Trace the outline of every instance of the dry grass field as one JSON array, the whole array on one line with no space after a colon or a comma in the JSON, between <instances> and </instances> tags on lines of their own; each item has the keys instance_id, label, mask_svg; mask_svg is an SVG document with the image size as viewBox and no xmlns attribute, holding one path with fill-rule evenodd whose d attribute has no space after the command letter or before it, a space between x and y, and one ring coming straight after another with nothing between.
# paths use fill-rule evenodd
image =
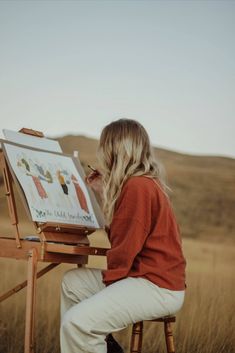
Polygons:
<instances>
[{"instance_id":1,"label":"dry grass field","mask_svg":"<svg viewBox=\"0 0 235 353\"><path fill-rule=\"evenodd\" d=\"M174 327L177 352L182 353L233 353L235 345L235 303L234 299L235 287L234 277L235 255L235 246L223 244L213 244L208 242L191 239L184 239L183 243L185 255L187 259L187 288L184 306L177 315L177 322ZM37 297L37 316L36 323L37 353L59 353L59 314L60 284L63 273L75 265L61 265L38 280ZM25 289L24 289L5 301L0 307L0 353L23 353L24 329ZM0 294L24 279L26 274L26 265L25 261L7 260L0 259L1 271ZM160 353L165 351L163 335L163 330L160 324L145 322L143 353ZM130 339L131 326L114 334L116 338L123 346L127 353ZM106 264L105 258L90 256L87 266L92 267L105 268ZM107 245L108 241L105 235L98 232L90 237L91 243L102 246ZM45 266L40 264L39 268Z\"/></svg>"},{"instance_id":2,"label":"dry grass field","mask_svg":"<svg viewBox=\"0 0 235 353\"><path fill-rule=\"evenodd\" d=\"M183 246L187 264L187 286L185 302L183 307L177 315L177 322L174 326L177 353L235 353L235 283L234 279L235 255L235 159L220 157L205 157L185 155L156 148L156 153L165 166L169 183L173 190L171 196L183 239ZM75 266L62 264L38 280L36 327L36 353L59 353L59 315L60 285L63 274L66 270ZM25 289L0 304L0 353L23 353L24 335ZM96 140L75 136L66 136L59 139L63 149L66 153L70 153L74 150L79 150L80 159L87 173L87 163L97 166L95 155L97 144ZM9 259L0 259L1 272L0 283L0 294L24 280L26 275L26 262ZM163 336L163 330L160 324L146 322L144 332L143 353L160 353L165 352ZM12 231L9 227L10 222L7 211L2 181L0 175L0 235L8 236L12 235ZM17 208L19 209L20 227L22 234L30 234L35 231L27 220L19 198L17 197ZM113 334L128 353L131 327ZM103 246L109 246L105 233L97 232L89 236L92 245ZM106 268L106 258L90 256L87 266L91 267ZM39 264L39 269L46 265Z\"/></svg>"}]
</instances>

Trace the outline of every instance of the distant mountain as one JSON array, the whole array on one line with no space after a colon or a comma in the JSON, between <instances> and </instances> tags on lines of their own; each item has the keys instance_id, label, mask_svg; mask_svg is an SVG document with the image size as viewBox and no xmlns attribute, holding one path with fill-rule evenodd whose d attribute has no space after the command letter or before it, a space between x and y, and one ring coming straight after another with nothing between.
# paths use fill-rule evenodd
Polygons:
<instances>
[{"instance_id":1,"label":"distant mountain","mask_svg":"<svg viewBox=\"0 0 235 353\"><path fill-rule=\"evenodd\" d=\"M235 159L223 157L199 156L177 153L172 151L158 148L154 148L156 156L165 168L168 184L173 191L170 196L183 237L189 237L205 239L209 239L212 241L228 241L235 240ZM88 173L87 163L97 167L96 152L98 144L98 140L82 136L67 135L56 139L60 142L62 148L65 153L72 154L75 150L79 151L79 157L86 173ZM0 221L6 214L7 210L3 201L3 187L1 184L0 215Z\"/></svg>"}]
</instances>

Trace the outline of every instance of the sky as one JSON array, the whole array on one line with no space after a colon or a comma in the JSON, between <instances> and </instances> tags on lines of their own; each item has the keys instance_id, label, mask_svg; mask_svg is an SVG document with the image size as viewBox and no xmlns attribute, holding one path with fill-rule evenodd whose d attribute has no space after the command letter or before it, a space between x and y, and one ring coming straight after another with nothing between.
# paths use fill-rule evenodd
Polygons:
<instances>
[{"instance_id":1,"label":"sky","mask_svg":"<svg viewBox=\"0 0 235 353\"><path fill-rule=\"evenodd\" d=\"M137 120L145 127L154 146L189 154L226 156L235 158L235 1L218 0L202 1L176 0L152 1L142 0L46 1L8 1L0 0L0 137L2 137L2 127L18 131L22 126L43 131L47 137L56 137L71 134L99 138L102 128L112 121L121 118L129 118Z\"/></svg>"}]
</instances>

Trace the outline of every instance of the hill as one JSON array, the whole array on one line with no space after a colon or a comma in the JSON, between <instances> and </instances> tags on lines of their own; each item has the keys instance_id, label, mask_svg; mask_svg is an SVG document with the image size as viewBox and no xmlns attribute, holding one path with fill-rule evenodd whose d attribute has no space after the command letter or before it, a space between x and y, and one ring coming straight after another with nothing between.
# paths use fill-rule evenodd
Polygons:
<instances>
[{"instance_id":1,"label":"hill","mask_svg":"<svg viewBox=\"0 0 235 353\"><path fill-rule=\"evenodd\" d=\"M181 231L183 237L187 237L205 239L213 241L235 241L235 159L225 157L201 156L183 154L155 147L154 151L157 157L164 167L166 172L168 184L172 188L171 198ZM78 150L80 159L86 173L90 172L89 171L86 164L91 164L98 168L96 157L96 151L98 144L98 140L82 136L68 135L66 136L57 138L64 152L72 154L74 150ZM1 178L0 193L0 218L1 224L6 219L7 211L4 200L4 190ZM26 218L24 212L21 207L20 213L20 217ZM20 204L20 199L16 201Z\"/></svg>"}]
</instances>

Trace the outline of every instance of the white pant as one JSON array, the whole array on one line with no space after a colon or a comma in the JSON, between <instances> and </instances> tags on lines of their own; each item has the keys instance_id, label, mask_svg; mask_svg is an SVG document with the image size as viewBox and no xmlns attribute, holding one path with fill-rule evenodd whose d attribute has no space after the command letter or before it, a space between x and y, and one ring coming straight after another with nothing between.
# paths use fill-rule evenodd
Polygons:
<instances>
[{"instance_id":1,"label":"white pant","mask_svg":"<svg viewBox=\"0 0 235 353\"><path fill-rule=\"evenodd\" d=\"M129 325L139 321L151 319L173 314L180 310L183 304L184 300L185 291L175 291L159 287L150 281L141 277L129 277L118 281L106 287L102 281L102 274L100 269L81 267L66 272L62 282L61 301L61 326L60 333L61 353L107 353L107 344L105 340L106 335L112 332L118 331L125 328Z\"/></svg>"}]
</instances>

